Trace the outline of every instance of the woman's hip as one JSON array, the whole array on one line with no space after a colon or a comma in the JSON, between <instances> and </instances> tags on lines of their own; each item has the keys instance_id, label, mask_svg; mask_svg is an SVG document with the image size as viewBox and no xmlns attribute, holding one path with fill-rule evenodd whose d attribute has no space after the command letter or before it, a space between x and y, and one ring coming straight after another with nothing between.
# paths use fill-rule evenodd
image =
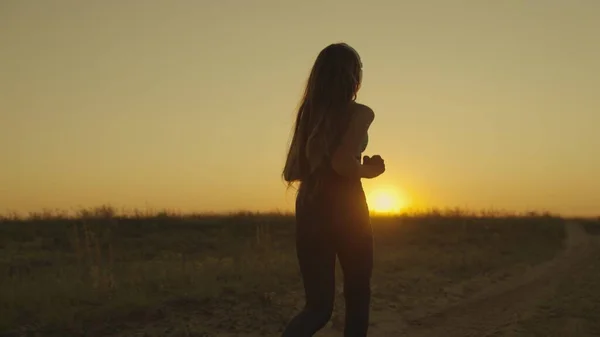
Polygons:
<instances>
[{"instance_id":1,"label":"woman's hip","mask_svg":"<svg viewBox=\"0 0 600 337\"><path fill-rule=\"evenodd\" d=\"M370 221L369 210L362 187L353 186L349 188L342 188L334 190L330 189L324 189L316 193L312 193L308 190L300 190L297 197L296 204L296 219L299 226L310 226L329 227L335 231L339 230L346 231L355 229L366 228L370 229Z\"/></svg>"}]
</instances>

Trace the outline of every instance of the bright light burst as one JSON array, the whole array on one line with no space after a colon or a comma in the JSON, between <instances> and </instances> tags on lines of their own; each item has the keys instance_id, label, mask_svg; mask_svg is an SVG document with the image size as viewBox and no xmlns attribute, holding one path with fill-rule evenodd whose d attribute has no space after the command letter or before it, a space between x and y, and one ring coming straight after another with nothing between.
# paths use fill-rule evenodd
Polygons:
<instances>
[{"instance_id":1,"label":"bright light burst","mask_svg":"<svg viewBox=\"0 0 600 337\"><path fill-rule=\"evenodd\" d=\"M368 194L367 198L367 202L369 206L370 210L376 213L387 213L389 214L398 213L408 206L406 198L400 195L396 189L392 188L381 188L375 190Z\"/></svg>"}]
</instances>

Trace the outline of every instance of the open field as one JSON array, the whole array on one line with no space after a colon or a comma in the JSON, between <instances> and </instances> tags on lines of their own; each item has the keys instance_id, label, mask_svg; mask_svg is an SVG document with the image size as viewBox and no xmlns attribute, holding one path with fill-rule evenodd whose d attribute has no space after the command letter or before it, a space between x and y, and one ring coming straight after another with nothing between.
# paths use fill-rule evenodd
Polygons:
<instances>
[{"instance_id":1,"label":"open field","mask_svg":"<svg viewBox=\"0 0 600 337\"><path fill-rule=\"evenodd\" d=\"M7 220L0 224L0 336L26 336L28 332L43 336L277 336L290 317L303 306L302 287L295 258L293 216L240 214L227 216L180 216L165 214L118 217L102 210L86 213L76 220L42 215L25 221ZM372 336L391 336L405 332L420 336L600 336L600 325L596 318L600 305L600 255L597 238L587 233L600 233L598 220L580 223L549 216L472 216L451 213L373 218L375 242L375 268L373 277ZM343 324L343 298L341 292L341 274L337 274L339 289L334 317L321 336L341 336L340 328Z\"/></svg>"}]
</instances>

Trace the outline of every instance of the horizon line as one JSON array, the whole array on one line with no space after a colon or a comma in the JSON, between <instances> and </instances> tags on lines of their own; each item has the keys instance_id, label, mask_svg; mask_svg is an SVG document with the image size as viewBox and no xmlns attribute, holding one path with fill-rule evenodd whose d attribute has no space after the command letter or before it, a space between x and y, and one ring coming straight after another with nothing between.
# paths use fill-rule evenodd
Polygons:
<instances>
[{"instance_id":1,"label":"horizon line","mask_svg":"<svg viewBox=\"0 0 600 337\"><path fill-rule=\"evenodd\" d=\"M90 218L138 218L171 217L177 218L214 216L221 217L244 216L291 216L295 215L295 210L284 210L277 208L270 210L260 210L238 209L215 211L184 211L172 208L148 207L143 208L135 207L116 207L108 204L97 206L87 207L81 206L68 209L60 208L43 208L38 211L16 211L8 209L0 213L0 220L54 219L58 218L67 219ZM380 217L411 217L426 216L457 217L542 217L565 218L600 219L600 212L596 215L568 215L546 210L536 210L520 211L490 208L471 209L464 207L429 207L413 208L409 207L399 211L385 212L370 210L371 216Z\"/></svg>"}]
</instances>

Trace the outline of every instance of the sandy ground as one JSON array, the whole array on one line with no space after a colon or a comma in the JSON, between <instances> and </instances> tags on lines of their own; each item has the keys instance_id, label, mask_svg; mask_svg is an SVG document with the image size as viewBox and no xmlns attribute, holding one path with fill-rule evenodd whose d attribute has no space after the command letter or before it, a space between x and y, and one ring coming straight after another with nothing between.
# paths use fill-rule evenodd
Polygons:
<instances>
[{"instance_id":1,"label":"sandy ground","mask_svg":"<svg viewBox=\"0 0 600 337\"><path fill-rule=\"evenodd\" d=\"M600 241L586 233L582 226L576 223L567 223L565 249L554 259L546 263L533 267L528 271L499 283L491 285L469 298L447 306L434 308L427 312L423 311L401 316L389 311L373 311L372 316L372 327L368 335L374 337L407 336L415 337L492 336L532 336L521 329L522 324L539 316L538 312L555 296L559 286L572 285L568 292L577 298L577 293L583 291L573 279L585 279L594 263L592 256L599 251ZM551 333L545 332L543 336L594 336L596 332L586 331L586 322L575 317L562 316L558 327ZM325 337L342 335L339 329L328 328L316 335Z\"/></svg>"}]
</instances>

